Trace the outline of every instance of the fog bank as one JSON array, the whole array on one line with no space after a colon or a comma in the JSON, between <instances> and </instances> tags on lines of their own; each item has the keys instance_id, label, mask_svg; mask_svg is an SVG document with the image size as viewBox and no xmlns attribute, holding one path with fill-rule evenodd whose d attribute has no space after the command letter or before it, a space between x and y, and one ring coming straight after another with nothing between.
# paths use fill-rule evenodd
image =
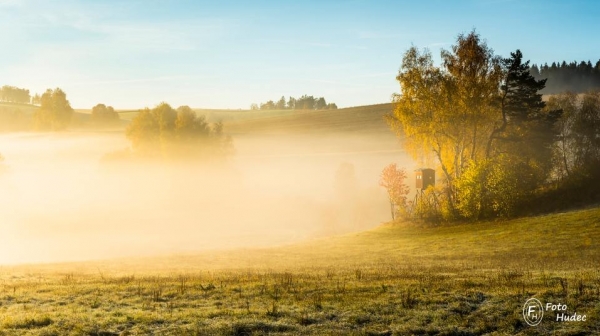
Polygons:
<instances>
[{"instance_id":1,"label":"fog bank","mask_svg":"<svg viewBox=\"0 0 600 336\"><path fill-rule=\"evenodd\" d=\"M104 165L99 162L106 153L129 147L122 132L68 132L53 134L0 134L0 151L5 157L8 170L0 176L0 238L0 264L32 262L68 261L189 252L211 249L278 245L317 237L367 229L391 219L385 191L377 185L380 170L391 161L411 169L413 165L401 151L392 135L372 136L345 133L322 135L233 135L236 152L225 164L213 165L127 164ZM340 173L341 167L350 167L352 177Z\"/></svg>"}]
</instances>

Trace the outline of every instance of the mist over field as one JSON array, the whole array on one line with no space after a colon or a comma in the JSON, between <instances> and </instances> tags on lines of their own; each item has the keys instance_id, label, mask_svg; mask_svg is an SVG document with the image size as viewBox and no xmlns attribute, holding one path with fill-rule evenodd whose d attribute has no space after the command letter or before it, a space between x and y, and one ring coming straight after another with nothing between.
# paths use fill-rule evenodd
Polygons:
<instances>
[{"instance_id":1,"label":"mist over field","mask_svg":"<svg viewBox=\"0 0 600 336\"><path fill-rule=\"evenodd\" d=\"M389 206L385 190L377 185L381 168L392 161L413 166L399 149L394 135L368 135L349 132L318 135L302 133L288 134L233 134L236 152L227 162L218 164L106 163L102 159L106 154L130 146L122 132L71 131L62 133L17 133L0 135L0 146L6 159L7 171L0 176L0 188L7 191L0 194L0 236L4 238L0 248L1 264L68 261L188 252L210 249L278 245L317 237L367 229L390 219Z\"/></svg>"},{"instance_id":2,"label":"mist over field","mask_svg":"<svg viewBox=\"0 0 600 336\"><path fill-rule=\"evenodd\" d=\"M600 2L482 0L444 1L258 1L0 0L0 46L0 129L0 336L248 335L600 335L600 46L594 37L600 29Z\"/></svg>"}]
</instances>

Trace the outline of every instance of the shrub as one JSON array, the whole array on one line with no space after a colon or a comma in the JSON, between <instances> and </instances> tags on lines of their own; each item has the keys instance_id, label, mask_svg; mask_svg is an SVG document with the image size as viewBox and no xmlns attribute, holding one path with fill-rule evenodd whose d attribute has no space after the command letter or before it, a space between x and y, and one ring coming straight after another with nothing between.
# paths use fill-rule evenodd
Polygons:
<instances>
[{"instance_id":1,"label":"shrub","mask_svg":"<svg viewBox=\"0 0 600 336\"><path fill-rule=\"evenodd\" d=\"M473 219L496 216L507 217L513 215L515 208L523 198L527 192L532 190L534 182L528 183L527 176L535 175L527 166L511 161L507 156L500 156L497 158L475 162L471 162L456 183L457 203L457 208L460 214L466 218Z\"/></svg>"},{"instance_id":2,"label":"shrub","mask_svg":"<svg viewBox=\"0 0 600 336\"><path fill-rule=\"evenodd\" d=\"M212 125L208 124L203 116L197 116L193 110L185 105L176 110L166 103L161 103L153 109L144 109L133 119L126 131L127 138L131 141L134 154L146 157L159 157L176 160L185 159L197 159L224 158L233 152L233 148L231 138L223 133L223 124L217 123Z\"/></svg>"}]
</instances>

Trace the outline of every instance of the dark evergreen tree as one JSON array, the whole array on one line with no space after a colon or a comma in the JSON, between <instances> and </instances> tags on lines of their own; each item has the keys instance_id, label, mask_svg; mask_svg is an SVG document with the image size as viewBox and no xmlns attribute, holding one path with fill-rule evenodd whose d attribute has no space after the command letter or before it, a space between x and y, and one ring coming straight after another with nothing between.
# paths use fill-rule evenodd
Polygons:
<instances>
[{"instance_id":1,"label":"dark evergreen tree","mask_svg":"<svg viewBox=\"0 0 600 336\"><path fill-rule=\"evenodd\" d=\"M519 49L515 52L511 53L511 57L501 60L506 73L504 83L501 88L502 93L500 104L502 116L501 123L494 130L489 138L486 150L486 157L492 155L494 141L515 143L522 142L529 137L537 137L533 134L542 131L552 133L552 125L560 116L560 110L547 114L542 112L545 105L541 91L545 88L546 79L536 80L529 71L529 61L522 62L523 55ZM551 144L544 144L543 147L549 146ZM532 138L525 141L532 141Z\"/></svg>"},{"instance_id":2,"label":"dark evergreen tree","mask_svg":"<svg viewBox=\"0 0 600 336\"><path fill-rule=\"evenodd\" d=\"M529 70L531 74L534 78L536 78L540 77L540 71L537 65L535 64L533 64Z\"/></svg>"},{"instance_id":3,"label":"dark evergreen tree","mask_svg":"<svg viewBox=\"0 0 600 336\"><path fill-rule=\"evenodd\" d=\"M519 49L515 52L511 53L511 57L503 60L502 62L507 72L505 83L502 89L505 97L504 106L506 113L511 120L520 122L531 118L533 114L537 114L545 105L542 99L542 95L540 92L546 86L546 79L537 80L529 73L529 61L522 62L523 55Z\"/></svg>"}]
</instances>

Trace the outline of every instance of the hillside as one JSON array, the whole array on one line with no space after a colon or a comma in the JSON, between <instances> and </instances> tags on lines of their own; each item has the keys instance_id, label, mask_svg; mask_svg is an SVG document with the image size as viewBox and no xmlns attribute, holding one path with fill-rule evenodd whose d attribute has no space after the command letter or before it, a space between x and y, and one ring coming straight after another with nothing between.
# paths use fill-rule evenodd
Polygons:
<instances>
[{"instance_id":1,"label":"hillside","mask_svg":"<svg viewBox=\"0 0 600 336\"><path fill-rule=\"evenodd\" d=\"M226 123L226 129L232 133L260 133L319 132L323 133L336 131L341 132L378 132L382 131L389 132L389 128L383 119L384 115L391 113L393 104L389 103L330 110L302 111L287 111L283 114L268 114L258 115L255 117L237 120L233 117L229 123L223 118ZM222 116L227 116L214 113L210 117L216 119Z\"/></svg>"},{"instance_id":2,"label":"hillside","mask_svg":"<svg viewBox=\"0 0 600 336\"><path fill-rule=\"evenodd\" d=\"M35 112L39 107L33 105L27 104L3 102L0 102L0 133L11 132L21 132L30 130L32 127L32 118Z\"/></svg>"},{"instance_id":3,"label":"hillside","mask_svg":"<svg viewBox=\"0 0 600 336\"><path fill-rule=\"evenodd\" d=\"M24 113L29 116L33 114L39 107L35 105L5 102L0 102L0 111L14 110L18 110Z\"/></svg>"},{"instance_id":4,"label":"hillside","mask_svg":"<svg viewBox=\"0 0 600 336\"><path fill-rule=\"evenodd\" d=\"M205 116L208 121L212 123L220 121L224 123L226 132L234 134L255 134L328 132L334 131L347 132L377 132L384 131L389 132L389 128L382 117L392 111L392 103L380 104L328 110L230 110L208 109L194 109L198 114ZM122 120L132 120L138 112L133 110L118 111Z\"/></svg>"},{"instance_id":5,"label":"hillside","mask_svg":"<svg viewBox=\"0 0 600 336\"><path fill-rule=\"evenodd\" d=\"M338 237L326 238L293 245L261 249L221 251L196 255L186 255L148 259L132 259L112 260L108 263L98 262L89 265L118 271L135 272L168 272L177 270L212 269L235 269L258 266L273 269L314 268L325 268L351 264L360 265L391 264L399 266L423 265L460 267L466 263L474 266L492 269L535 267L543 264L546 270L567 270L593 268L600 259L600 225L600 207L584 210L515 219L507 221L479 222L435 227L421 227L417 225L403 223L397 224L388 223L372 230ZM145 268L151 263L151 268Z\"/></svg>"},{"instance_id":6,"label":"hillside","mask_svg":"<svg viewBox=\"0 0 600 336\"><path fill-rule=\"evenodd\" d=\"M14 111L18 111L23 113L26 117L31 118L33 115L40 107L36 105L4 102L0 102L0 112ZM83 121L88 119L91 112L91 110L81 109L75 109L73 116L75 122Z\"/></svg>"},{"instance_id":7,"label":"hillside","mask_svg":"<svg viewBox=\"0 0 600 336\"><path fill-rule=\"evenodd\" d=\"M335 334L366 335L443 334L447 335L512 334L590 334L600 328L597 294L600 290L600 276L597 267L600 258L600 208L507 221L475 223L456 226L424 228L403 224L388 224L366 232L283 247L251 250L217 251L205 254L81 263L15 266L2 268L3 294L0 298L0 330L8 333L61 334L68 330L83 334L141 334L256 335L271 334L294 335L331 335ZM521 315L523 304L531 296L545 302L561 302L568 305L568 313L586 314L586 322L556 323L552 311L537 328L526 326Z\"/></svg>"},{"instance_id":8,"label":"hillside","mask_svg":"<svg viewBox=\"0 0 600 336\"><path fill-rule=\"evenodd\" d=\"M4 122L6 125L0 125L0 131L31 131L33 122L32 118L34 114L40 107L36 105L0 102L0 123ZM75 109L72 118L70 126L71 129L96 129L97 127L89 124L90 118L91 110L87 109ZM129 121L126 119L121 121L118 125L112 125L109 127L117 130L125 127ZM18 117L16 120L13 116L16 111Z\"/></svg>"}]
</instances>

